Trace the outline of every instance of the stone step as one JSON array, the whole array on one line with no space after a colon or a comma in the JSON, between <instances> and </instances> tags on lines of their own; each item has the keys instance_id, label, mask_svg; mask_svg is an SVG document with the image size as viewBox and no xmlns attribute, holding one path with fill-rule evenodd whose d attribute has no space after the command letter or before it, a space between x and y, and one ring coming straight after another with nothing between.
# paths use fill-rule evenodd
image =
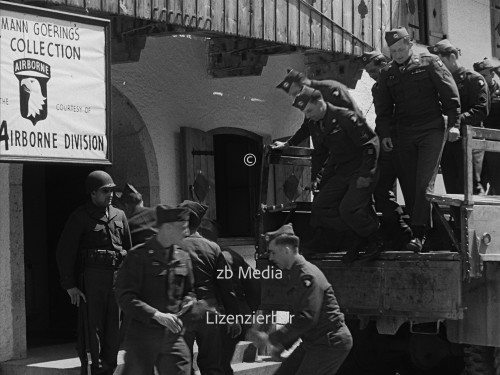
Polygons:
<instances>
[{"instance_id":1,"label":"stone step","mask_svg":"<svg viewBox=\"0 0 500 375\"><path fill-rule=\"evenodd\" d=\"M63 345L48 346L30 349L28 351L28 358L19 360L14 360L0 363L0 374L5 375L80 375L80 362L76 354L74 344L65 344ZM255 348L251 342L240 342L237 347L233 358L232 365L235 374L240 375L271 375L279 366L279 362L272 362L269 357L259 357L256 361L256 353ZM120 351L118 358L118 367L114 375L121 375L123 364L123 356L124 352ZM197 349L195 346L195 359L197 355ZM199 375L199 371L196 371L196 375Z\"/></svg>"}]
</instances>

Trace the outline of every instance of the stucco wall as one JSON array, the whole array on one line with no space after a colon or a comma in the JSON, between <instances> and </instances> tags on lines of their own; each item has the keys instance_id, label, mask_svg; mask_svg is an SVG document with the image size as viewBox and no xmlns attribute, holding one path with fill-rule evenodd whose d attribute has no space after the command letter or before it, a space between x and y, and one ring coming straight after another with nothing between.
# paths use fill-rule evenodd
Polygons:
<instances>
[{"instance_id":1,"label":"stucco wall","mask_svg":"<svg viewBox=\"0 0 500 375\"><path fill-rule=\"evenodd\" d=\"M148 39L139 62L112 66L112 82L136 107L146 124L154 143L158 161L160 188L160 199L164 202L176 202L180 197L179 185L180 177L177 160L180 150L179 127L186 126L207 130L219 127L240 127L261 135L269 134L273 137L285 136L291 132L283 126L292 123L299 123L302 116L299 111L291 108L291 99L274 87L286 72L287 67L303 69L302 56L298 54L292 55L271 57L261 76L235 78L213 79L207 74L207 48L204 40L182 37L160 37Z\"/></svg>"},{"instance_id":2,"label":"stucco wall","mask_svg":"<svg viewBox=\"0 0 500 375\"><path fill-rule=\"evenodd\" d=\"M445 32L451 42L461 49L462 53L460 59L465 67L472 69L472 64L477 61L481 60L485 57L492 57L491 23L490 14L490 0L444 0L442 3L445 23L444 24Z\"/></svg>"}]
</instances>

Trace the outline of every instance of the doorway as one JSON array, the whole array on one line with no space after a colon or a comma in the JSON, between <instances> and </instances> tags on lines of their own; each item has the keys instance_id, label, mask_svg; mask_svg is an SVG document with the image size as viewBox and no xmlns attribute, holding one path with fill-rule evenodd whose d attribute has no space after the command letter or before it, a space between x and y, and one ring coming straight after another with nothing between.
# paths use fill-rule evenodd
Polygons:
<instances>
[{"instance_id":1,"label":"doorway","mask_svg":"<svg viewBox=\"0 0 500 375\"><path fill-rule=\"evenodd\" d=\"M215 176L217 221L221 227L220 236L225 238L244 237L255 237L255 222L258 205L258 198L260 182L260 174L262 141L259 136L253 137L236 134L213 134L214 148L214 164ZM245 164L244 159L247 154L255 154L255 164L251 166Z\"/></svg>"},{"instance_id":2,"label":"doorway","mask_svg":"<svg viewBox=\"0 0 500 375\"><path fill-rule=\"evenodd\" d=\"M86 199L85 187L85 178L90 172L100 168L96 166L56 165L25 164L23 168L23 194L25 262L25 277L27 340L28 347L55 344L74 340L76 336L76 323L77 309L70 303L68 295L61 287L59 281L59 273L56 261L56 250L60 235L69 216L78 206L84 203Z\"/></svg>"}]
</instances>

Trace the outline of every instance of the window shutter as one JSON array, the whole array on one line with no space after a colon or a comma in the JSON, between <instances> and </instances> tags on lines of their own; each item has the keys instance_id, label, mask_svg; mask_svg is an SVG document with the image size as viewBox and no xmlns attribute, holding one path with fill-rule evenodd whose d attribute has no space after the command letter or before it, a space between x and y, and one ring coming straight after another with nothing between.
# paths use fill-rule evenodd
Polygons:
<instances>
[{"instance_id":1,"label":"window shutter","mask_svg":"<svg viewBox=\"0 0 500 375\"><path fill-rule=\"evenodd\" d=\"M181 127L182 153L181 179L183 183L182 192L182 199L187 199L199 202L210 206L204 217L212 219L216 219L216 204L214 162L213 137L205 132L198 129L187 127Z\"/></svg>"}]
</instances>

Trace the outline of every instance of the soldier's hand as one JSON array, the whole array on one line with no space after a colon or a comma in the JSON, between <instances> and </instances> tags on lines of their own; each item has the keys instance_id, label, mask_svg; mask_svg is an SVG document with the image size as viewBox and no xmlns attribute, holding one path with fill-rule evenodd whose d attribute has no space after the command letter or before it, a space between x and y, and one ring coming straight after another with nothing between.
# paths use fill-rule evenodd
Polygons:
<instances>
[{"instance_id":1,"label":"soldier's hand","mask_svg":"<svg viewBox=\"0 0 500 375\"><path fill-rule=\"evenodd\" d=\"M356 182L356 187L359 189L369 187L372 182L373 182L373 178L369 177L363 177L359 176Z\"/></svg>"},{"instance_id":2,"label":"soldier's hand","mask_svg":"<svg viewBox=\"0 0 500 375\"><path fill-rule=\"evenodd\" d=\"M454 127L453 127L449 129L448 134L448 141L450 142L454 142L460 139L460 131L458 128Z\"/></svg>"},{"instance_id":3,"label":"soldier's hand","mask_svg":"<svg viewBox=\"0 0 500 375\"><path fill-rule=\"evenodd\" d=\"M274 149L280 149L288 147L288 143L286 142L276 141L270 146Z\"/></svg>"},{"instance_id":4,"label":"soldier's hand","mask_svg":"<svg viewBox=\"0 0 500 375\"><path fill-rule=\"evenodd\" d=\"M249 333L248 337L250 341L251 341L255 344L258 349L262 350L269 342L269 337L267 333L255 330L251 330Z\"/></svg>"},{"instance_id":5,"label":"soldier's hand","mask_svg":"<svg viewBox=\"0 0 500 375\"><path fill-rule=\"evenodd\" d=\"M153 318L159 323L167 328L172 332L177 334L181 332L183 325L182 321L175 315L170 313L163 313L158 311L154 314Z\"/></svg>"},{"instance_id":6,"label":"soldier's hand","mask_svg":"<svg viewBox=\"0 0 500 375\"><path fill-rule=\"evenodd\" d=\"M284 350L284 347L280 344L276 345L278 346L272 346L271 354L272 360L277 361L282 361L281 355Z\"/></svg>"},{"instance_id":7,"label":"soldier's hand","mask_svg":"<svg viewBox=\"0 0 500 375\"><path fill-rule=\"evenodd\" d=\"M85 301L83 302L87 302L86 299L85 295L76 287L74 287L66 290L71 300L71 304L76 305L78 308L80 303L80 298L81 298Z\"/></svg>"},{"instance_id":8,"label":"soldier's hand","mask_svg":"<svg viewBox=\"0 0 500 375\"><path fill-rule=\"evenodd\" d=\"M382 146L382 148L385 152L389 152L393 150L393 146L392 139L388 137L389 138L383 138L381 142Z\"/></svg>"},{"instance_id":9,"label":"soldier's hand","mask_svg":"<svg viewBox=\"0 0 500 375\"><path fill-rule=\"evenodd\" d=\"M236 324L228 324L227 327L227 333L232 337L230 338L235 338L241 334L242 330L242 328L240 324L234 323Z\"/></svg>"}]
</instances>

